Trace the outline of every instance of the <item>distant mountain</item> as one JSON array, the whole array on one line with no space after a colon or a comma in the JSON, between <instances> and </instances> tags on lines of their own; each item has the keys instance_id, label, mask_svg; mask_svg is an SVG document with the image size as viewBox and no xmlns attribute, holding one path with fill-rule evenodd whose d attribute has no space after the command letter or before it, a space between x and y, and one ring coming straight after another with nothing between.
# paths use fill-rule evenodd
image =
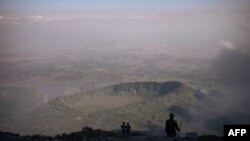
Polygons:
<instances>
[{"instance_id":1,"label":"distant mountain","mask_svg":"<svg viewBox=\"0 0 250 141\"><path fill-rule=\"evenodd\" d=\"M98 91L100 92L104 91L106 94L119 95L128 95L126 96L138 95L146 97L152 97L163 96L170 93L171 92L177 92L177 90L183 86L184 86L183 84L177 81L171 81L167 82L131 82L114 85L115 86L106 87Z\"/></svg>"},{"instance_id":2,"label":"distant mountain","mask_svg":"<svg viewBox=\"0 0 250 141\"><path fill-rule=\"evenodd\" d=\"M123 121L129 122L133 131L138 130L148 132L153 135L164 135L164 129L165 121L172 112L176 115L176 119L179 124L183 120L181 135L187 132L197 132L200 134L210 134L221 135L225 123L249 123L249 115L236 109L236 113L222 110L226 105L226 101L222 103L217 100L226 96L215 90L206 90L194 89L183 83L176 81L169 81L167 82L130 82L113 85L90 91L60 96L44 104L44 96L38 95L33 91L20 88L1 87L1 98L0 100L2 105L0 121L1 121L0 130L24 134L54 135L64 133L70 133L74 131L78 131L86 126L112 131L120 130L120 126Z\"/></svg>"},{"instance_id":3,"label":"distant mountain","mask_svg":"<svg viewBox=\"0 0 250 141\"><path fill-rule=\"evenodd\" d=\"M59 134L65 132L67 133L78 130L85 126L90 126L94 128L99 128L107 130L115 130L119 129L120 125L123 121L130 122L133 130L138 130L149 131L153 134L164 134L164 127L165 121L170 113L174 112L178 121L184 120L184 131L192 131L209 132L207 129L197 125L192 125L192 108L201 103L207 103L207 101L214 102L211 100L207 100L208 98L200 92L198 93L197 91L182 83L177 81L170 81L168 82L133 82L123 83L111 86L109 86L96 90L83 93L79 93L67 96L60 96L34 111L31 116L26 120L30 121L26 123L27 127L26 131L22 130L23 133L32 133L50 135Z\"/></svg>"}]
</instances>

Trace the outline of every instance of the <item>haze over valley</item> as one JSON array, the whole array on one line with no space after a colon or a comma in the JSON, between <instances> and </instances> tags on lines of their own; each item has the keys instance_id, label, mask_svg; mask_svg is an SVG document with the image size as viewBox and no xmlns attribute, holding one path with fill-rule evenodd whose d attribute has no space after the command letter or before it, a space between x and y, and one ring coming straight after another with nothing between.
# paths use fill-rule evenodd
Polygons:
<instances>
[{"instance_id":1,"label":"haze over valley","mask_svg":"<svg viewBox=\"0 0 250 141\"><path fill-rule=\"evenodd\" d=\"M96 0L92 2L83 1L61 2L57 1L31 2L26 0L17 3L4 0L0 2L0 130L23 134L34 134L53 135L78 131L87 126L114 131L118 131L123 120L130 122L133 130L145 131L155 135L163 135L165 121L171 112L175 113L177 121L184 120L182 134L186 132L197 132L201 134L222 135L222 125L226 123L237 124L250 124L249 100L250 68L250 29L249 2L245 0L234 1L228 0L205 2L206 1L191 0L189 4L183 1L172 2L168 1L155 2L150 0L143 2L139 0L134 1Z\"/></svg>"}]
</instances>

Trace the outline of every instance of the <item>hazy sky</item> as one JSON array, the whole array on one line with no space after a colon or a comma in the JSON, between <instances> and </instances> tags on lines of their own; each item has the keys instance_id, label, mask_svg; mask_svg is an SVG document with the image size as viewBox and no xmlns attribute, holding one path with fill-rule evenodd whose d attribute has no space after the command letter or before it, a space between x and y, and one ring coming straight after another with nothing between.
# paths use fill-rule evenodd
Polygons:
<instances>
[{"instance_id":1,"label":"hazy sky","mask_svg":"<svg viewBox=\"0 0 250 141\"><path fill-rule=\"evenodd\" d=\"M160 10L179 9L198 8L217 7L221 8L226 7L238 7L247 6L249 0L189 0L1 0L0 5L0 12L2 16L28 16L39 15L43 14L48 16L49 15L80 15L79 11L80 12L88 12L92 10L96 12L103 10L109 10L107 11L118 10L144 10L142 11L151 10Z\"/></svg>"},{"instance_id":2,"label":"hazy sky","mask_svg":"<svg viewBox=\"0 0 250 141\"><path fill-rule=\"evenodd\" d=\"M250 0L0 0L0 85L33 87L38 90L39 94L46 94L45 98L51 95L57 96L63 93L66 88L86 87L91 86L96 83L101 86L120 81L135 81L129 79L142 70L142 75L136 76L143 80L152 77L152 81L170 72L170 78L180 73L172 74L172 70L178 70L185 73L179 77L189 78L191 82L204 80L199 77L200 73L186 68L197 68L203 71L200 76L204 74L211 76L211 80L217 80L221 84L231 84L228 86L245 86L239 94L238 90L230 101L241 98L240 105L244 106L243 101L249 105L250 75ZM72 76L77 76L82 75L78 83L77 79L70 81L62 81ZM161 76L154 77L158 72L163 72ZM194 78L185 74L194 74ZM145 62L151 62L148 66Z\"/></svg>"},{"instance_id":3,"label":"hazy sky","mask_svg":"<svg viewBox=\"0 0 250 141\"><path fill-rule=\"evenodd\" d=\"M91 41L98 44L102 44L103 48L109 47L102 42L112 41L114 47L116 43L124 43L127 48L130 41L137 42L136 46L144 46L148 44L152 47L156 44L175 50L181 50L183 56L189 52L194 53L189 56L201 55L199 56L207 56L221 54L218 50L222 49L221 55L218 58L222 61L217 68L225 63L232 63L220 58L244 56L248 61L249 52L249 24L250 19L249 0L0 0L0 39L1 47L6 47L5 50L9 51L6 44L14 46L11 51L26 50L20 47L28 47L27 51L32 48L36 51L39 47L51 49L52 48L66 46L71 48L76 47L82 47L84 43ZM224 49L228 50L239 55L225 55ZM244 66L249 65L246 60ZM241 61L245 58L235 59ZM102 20L92 22L93 18L95 20ZM223 74L225 70L220 69ZM238 61L233 64L240 64ZM216 54L213 49L217 49Z\"/></svg>"}]
</instances>

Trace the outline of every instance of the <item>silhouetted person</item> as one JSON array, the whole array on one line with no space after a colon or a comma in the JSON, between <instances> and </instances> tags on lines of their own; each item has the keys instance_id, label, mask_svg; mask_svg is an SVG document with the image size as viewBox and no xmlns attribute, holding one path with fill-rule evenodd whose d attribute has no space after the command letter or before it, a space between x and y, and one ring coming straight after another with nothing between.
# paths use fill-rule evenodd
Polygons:
<instances>
[{"instance_id":1,"label":"silhouetted person","mask_svg":"<svg viewBox=\"0 0 250 141\"><path fill-rule=\"evenodd\" d=\"M180 133L180 130L177 123L174 119L174 115L172 112L169 116L170 119L166 120L165 130L168 136L172 137L176 137L177 133L176 132L177 129Z\"/></svg>"},{"instance_id":2,"label":"silhouetted person","mask_svg":"<svg viewBox=\"0 0 250 141\"><path fill-rule=\"evenodd\" d=\"M130 129L131 127L128 122L126 128L126 133L129 134L130 134Z\"/></svg>"},{"instance_id":3,"label":"silhouetted person","mask_svg":"<svg viewBox=\"0 0 250 141\"><path fill-rule=\"evenodd\" d=\"M125 134L126 130L126 126L124 121L122 125L121 124L122 134Z\"/></svg>"}]
</instances>

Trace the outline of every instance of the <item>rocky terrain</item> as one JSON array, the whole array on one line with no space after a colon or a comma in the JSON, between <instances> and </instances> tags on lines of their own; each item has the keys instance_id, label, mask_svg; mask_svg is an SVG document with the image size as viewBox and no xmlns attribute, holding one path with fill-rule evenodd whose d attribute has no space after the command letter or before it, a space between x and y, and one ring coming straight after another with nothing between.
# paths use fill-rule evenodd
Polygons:
<instances>
[{"instance_id":1,"label":"rocky terrain","mask_svg":"<svg viewBox=\"0 0 250 141\"><path fill-rule=\"evenodd\" d=\"M17 128L13 128L11 131L24 134L57 135L55 134L69 133L80 130L83 127L87 126L99 129L110 130L118 130L123 121L130 123L134 131L138 130L151 132L149 133L153 135L164 135L164 130L165 121L170 113L175 113L178 124L183 119L183 133L194 131L203 134L219 134L219 129L221 129L223 125L217 125L213 128L213 124L209 124L211 128L202 123L207 119L200 120L201 111L209 112L210 107L217 103L211 96L210 92L203 93L199 90L194 89L178 81L169 81L167 82L130 82L113 85L87 92L80 92L75 94L60 96L36 109L24 119L19 121ZM221 94L213 90L213 97ZM203 109L200 111L197 109Z\"/></svg>"},{"instance_id":2,"label":"rocky terrain","mask_svg":"<svg viewBox=\"0 0 250 141\"><path fill-rule=\"evenodd\" d=\"M49 136L34 135L30 136L20 136L19 134L15 134L6 132L0 132L0 137L1 141L222 141L223 139L222 137L210 135L206 135L197 137L196 138L180 137L175 138L175 139L164 136L156 136L148 135L144 132L134 132L129 135L125 135L118 132L110 131L106 131L99 129L95 130L89 127L84 127L81 131L75 132L69 134L65 134L57 135L53 137Z\"/></svg>"},{"instance_id":3,"label":"rocky terrain","mask_svg":"<svg viewBox=\"0 0 250 141\"><path fill-rule=\"evenodd\" d=\"M227 123L230 124L234 123L247 122L249 118L241 113L244 109L235 113L233 111L228 114L224 114L221 109L228 103L221 103L217 100L224 95L216 90L205 91L200 89L195 89L179 81L155 82L147 81L149 82L129 82L117 84L90 91L84 92L84 91L69 95L60 96L40 106L35 106L39 103L33 103L31 107L32 111L21 118L16 117L16 120L2 121L2 125L1 130L17 133L21 135L33 135L35 134L49 136L53 136L64 133L70 134L70 133L81 130L84 127L91 127L95 129L101 129L109 131L115 131L120 130L120 126L123 121L130 123L132 131L141 131L153 136L164 136L164 130L165 122L170 113L174 113L179 125L182 120L182 129L181 136L184 136L188 132L196 132L200 135L205 135L209 134L216 135L222 135L223 129L223 125ZM30 103L26 101L25 103Z\"/></svg>"}]
</instances>

